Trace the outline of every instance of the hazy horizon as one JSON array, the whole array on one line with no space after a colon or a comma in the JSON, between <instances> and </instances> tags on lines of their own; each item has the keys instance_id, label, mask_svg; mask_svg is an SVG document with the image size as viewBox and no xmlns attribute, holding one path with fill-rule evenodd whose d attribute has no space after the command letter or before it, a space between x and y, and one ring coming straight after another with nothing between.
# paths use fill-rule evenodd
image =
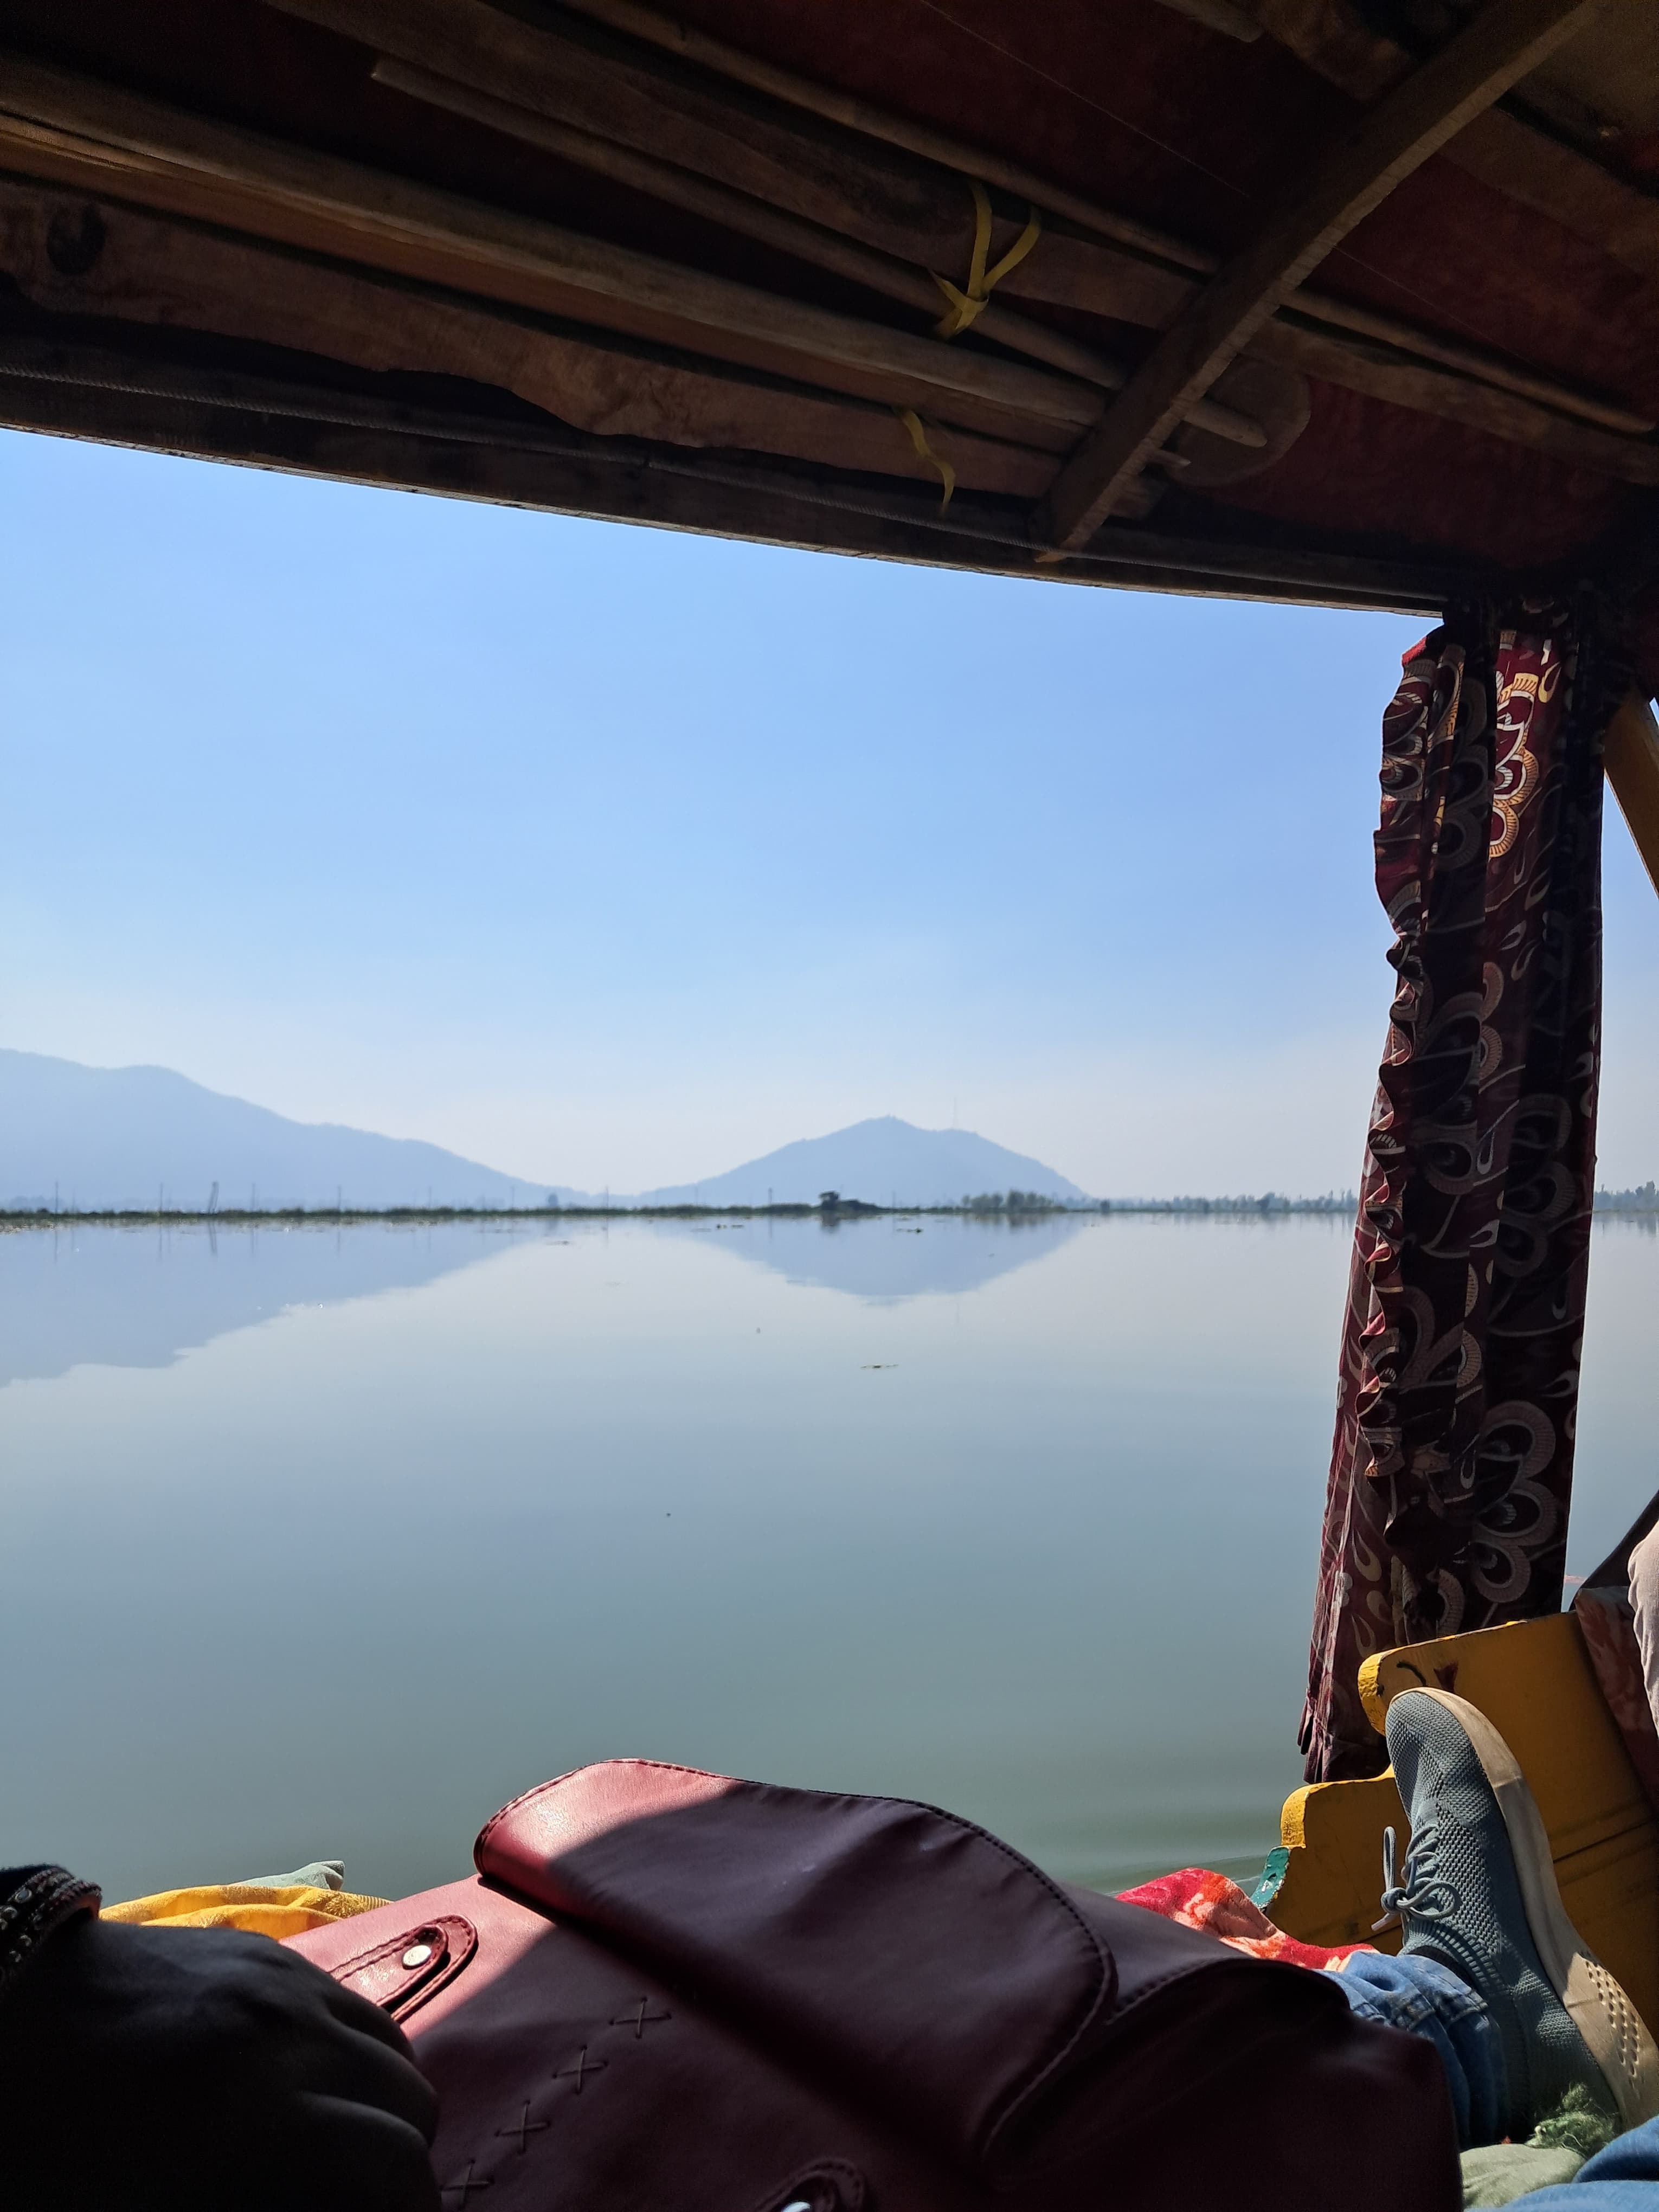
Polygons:
<instances>
[{"instance_id":1,"label":"hazy horizon","mask_svg":"<svg viewBox=\"0 0 1659 2212\"><path fill-rule=\"evenodd\" d=\"M639 1191L675 1186L875 1115L981 1131L1092 1190L1319 1191L1355 1183L1392 982L1370 872L1381 712L1419 621L965 576L447 501L3 433L0 471L15 524L2 551L10 707L0 742L15 836L1 895L0 1043L95 1065L154 1064L289 1116L426 1141L535 1181ZM1612 804L1607 837L1607 1041L1599 1180L1620 1187L1652 1176L1659 906Z\"/></svg>"}]
</instances>

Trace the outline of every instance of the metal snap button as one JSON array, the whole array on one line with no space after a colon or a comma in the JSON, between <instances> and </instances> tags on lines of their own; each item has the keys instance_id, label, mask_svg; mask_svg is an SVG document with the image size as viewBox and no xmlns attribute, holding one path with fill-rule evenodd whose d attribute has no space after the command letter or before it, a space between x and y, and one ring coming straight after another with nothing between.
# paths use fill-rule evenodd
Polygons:
<instances>
[{"instance_id":1,"label":"metal snap button","mask_svg":"<svg viewBox=\"0 0 1659 2212\"><path fill-rule=\"evenodd\" d=\"M401 1964L405 1969L413 1969L426 1964L433 1955L433 1945L422 1942L412 1945L402 1954Z\"/></svg>"}]
</instances>

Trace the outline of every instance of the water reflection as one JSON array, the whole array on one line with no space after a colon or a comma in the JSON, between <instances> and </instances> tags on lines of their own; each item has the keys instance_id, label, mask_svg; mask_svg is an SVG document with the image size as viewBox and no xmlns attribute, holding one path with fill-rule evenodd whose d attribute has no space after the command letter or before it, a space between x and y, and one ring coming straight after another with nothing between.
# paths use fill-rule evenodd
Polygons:
<instances>
[{"instance_id":1,"label":"water reflection","mask_svg":"<svg viewBox=\"0 0 1659 2212\"><path fill-rule=\"evenodd\" d=\"M932 1294L963 1294L976 1291L1011 1271L1046 1257L1101 1218L1098 1215L1054 1214L989 1218L950 1216L797 1220L759 1219L653 1224L657 1232L717 1238L725 1249L775 1271L795 1285L836 1290L879 1304Z\"/></svg>"},{"instance_id":2,"label":"water reflection","mask_svg":"<svg viewBox=\"0 0 1659 2212\"><path fill-rule=\"evenodd\" d=\"M503 1235L477 1224L433 1227L288 1225L230 1231L195 1224L166 1229L25 1229L0 1234L0 1385L62 1376L76 1366L161 1367L229 1332L266 1322L289 1308L332 1303L425 1284L500 1250Z\"/></svg>"},{"instance_id":3,"label":"water reflection","mask_svg":"<svg viewBox=\"0 0 1659 2212\"><path fill-rule=\"evenodd\" d=\"M222 1230L196 1223L167 1229L25 1229L0 1235L0 1384L60 1376L76 1366L161 1367L229 1332L270 1321L283 1311L415 1288L528 1242L556 1244L627 1234L707 1239L799 1285L827 1288L874 1303L973 1291L1058 1249L1091 1218L1055 1215L1025 1223L941 1218L916 1222L815 1220L565 1224L289 1224Z\"/></svg>"},{"instance_id":4,"label":"water reflection","mask_svg":"<svg viewBox=\"0 0 1659 2212\"><path fill-rule=\"evenodd\" d=\"M478 1823L514 1793L585 1759L631 1752L817 1787L892 1790L957 1807L1067 1875L1112 1887L1179 1863L1259 1867L1291 1785L1350 1238L1342 1221L1094 1217L1031 1224L590 1224L274 1232L0 1237L0 1330L12 1371L48 1378L0 1392L0 1677L27 1686L0 1726L0 1864L55 1858L104 1881L112 1896L339 1853L359 1887L397 1895L465 1870ZM1592 1261L1570 1568L1593 1565L1656 1486L1659 1247L1638 1224L1598 1228Z\"/></svg>"}]
</instances>

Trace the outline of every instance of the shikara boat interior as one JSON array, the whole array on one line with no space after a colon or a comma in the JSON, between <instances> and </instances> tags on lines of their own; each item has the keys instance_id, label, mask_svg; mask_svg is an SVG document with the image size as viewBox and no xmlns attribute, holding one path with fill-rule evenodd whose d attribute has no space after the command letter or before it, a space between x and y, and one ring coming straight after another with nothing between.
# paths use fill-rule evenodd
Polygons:
<instances>
[{"instance_id":1,"label":"shikara boat interior","mask_svg":"<svg viewBox=\"0 0 1659 2212\"><path fill-rule=\"evenodd\" d=\"M0 35L0 422L15 429L569 514L1033 580L1440 616L1453 603L1590 594L1623 624L1630 688L1606 735L1607 779L1659 887L1659 9L1632 0L9 0ZM1358 1691L1375 1724L1401 1686L1437 1682L1489 1713L1534 1786L1574 1922L1659 2027L1659 1814L1558 1577L1511 1619L1373 1654ZM1299 1790L1259 1897L1290 1934L1331 1944L1366 1939L1376 1910L1379 1836L1402 1814L1387 1771ZM983 641L919 640L947 679Z\"/></svg>"}]
</instances>

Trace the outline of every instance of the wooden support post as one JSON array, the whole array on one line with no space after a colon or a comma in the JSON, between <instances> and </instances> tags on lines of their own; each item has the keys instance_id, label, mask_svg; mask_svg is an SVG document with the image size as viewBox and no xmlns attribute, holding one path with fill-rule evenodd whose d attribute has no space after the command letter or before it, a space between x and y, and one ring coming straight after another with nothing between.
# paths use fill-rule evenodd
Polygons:
<instances>
[{"instance_id":1,"label":"wooden support post","mask_svg":"<svg viewBox=\"0 0 1659 2212\"><path fill-rule=\"evenodd\" d=\"M1164 337L1063 469L1035 517L1034 538L1056 558L1081 549L1185 415L1301 282L1398 184L1587 22L1604 0L1492 0L1474 21L1358 122L1250 245L1227 264Z\"/></svg>"},{"instance_id":2,"label":"wooden support post","mask_svg":"<svg viewBox=\"0 0 1659 2212\"><path fill-rule=\"evenodd\" d=\"M1617 711L1607 730L1605 746L1606 775L1656 890L1659 892L1659 727L1648 699L1634 692Z\"/></svg>"}]
</instances>

